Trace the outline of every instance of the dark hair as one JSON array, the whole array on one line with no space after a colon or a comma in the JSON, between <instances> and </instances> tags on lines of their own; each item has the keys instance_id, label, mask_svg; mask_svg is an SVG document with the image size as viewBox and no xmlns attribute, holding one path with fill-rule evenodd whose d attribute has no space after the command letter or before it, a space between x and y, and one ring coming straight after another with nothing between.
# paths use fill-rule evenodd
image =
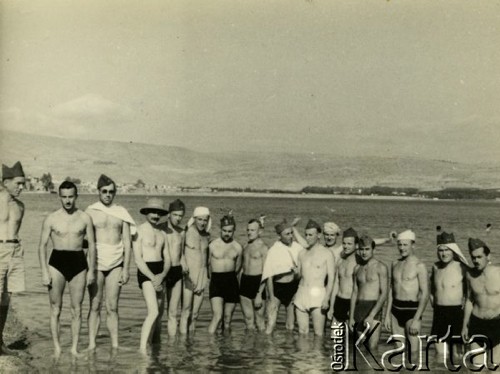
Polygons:
<instances>
[{"instance_id":1,"label":"dark hair","mask_svg":"<svg viewBox=\"0 0 500 374\"><path fill-rule=\"evenodd\" d=\"M78 191L76 186L73 182L69 181L65 181L61 183L58 189L60 195L61 190L64 189L73 189L75 190L75 194L78 195Z\"/></svg>"}]
</instances>

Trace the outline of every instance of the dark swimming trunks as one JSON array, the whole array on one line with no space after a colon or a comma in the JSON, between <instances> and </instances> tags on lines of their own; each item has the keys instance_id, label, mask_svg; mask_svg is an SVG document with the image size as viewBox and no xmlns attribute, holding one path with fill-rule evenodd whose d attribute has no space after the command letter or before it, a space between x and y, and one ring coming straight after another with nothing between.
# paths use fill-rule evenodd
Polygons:
<instances>
[{"instance_id":1,"label":"dark swimming trunks","mask_svg":"<svg viewBox=\"0 0 500 374\"><path fill-rule=\"evenodd\" d=\"M240 296L243 296L249 299L255 299L256 296L260 287L262 274L256 275L250 275L242 274L240 284Z\"/></svg>"},{"instance_id":2,"label":"dark swimming trunks","mask_svg":"<svg viewBox=\"0 0 500 374\"><path fill-rule=\"evenodd\" d=\"M178 265L176 266L172 266L169 270L166 276L166 288L170 288L174 287L177 282L182 279L183 274L182 273L182 266Z\"/></svg>"},{"instance_id":3,"label":"dark swimming trunks","mask_svg":"<svg viewBox=\"0 0 500 374\"><path fill-rule=\"evenodd\" d=\"M239 289L237 277L235 272L221 272L223 273L212 272L211 275L209 289L209 298L219 297L224 299L224 302L229 303L239 303Z\"/></svg>"},{"instance_id":4,"label":"dark swimming trunks","mask_svg":"<svg viewBox=\"0 0 500 374\"><path fill-rule=\"evenodd\" d=\"M87 270L88 267L85 254L83 250L63 250L53 249L49 261L49 265L53 267L61 273L64 277L67 282L69 282L77 275L83 271Z\"/></svg>"},{"instance_id":5,"label":"dark swimming trunks","mask_svg":"<svg viewBox=\"0 0 500 374\"><path fill-rule=\"evenodd\" d=\"M448 336L448 340L453 336L460 336L462 328L464 315L464 311L461 305L450 306L446 306L434 305L433 318L432 328L431 331L431 335L435 335L439 338L446 336L449 327L450 328L450 332Z\"/></svg>"},{"instance_id":6,"label":"dark swimming trunks","mask_svg":"<svg viewBox=\"0 0 500 374\"><path fill-rule=\"evenodd\" d=\"M293 281L286 283L280 283L273 281L274 296L280 301L280 303L287 307L289 306L298 289L299 281L294 279Z\"/></svg>"},{"instance_id":7,"label":"dark swimming trunks","mask_svg":"<svg viewBox=\"0 0 500 374\"><path fill-rule=\"evenodd\" d=\"M395 317L400 327L405 327L407 321L413 318L418 308L418 301L402 301L394 298L391 310L392 315Z\"/></svg>"},{"instance_id":8,"label":"dark swimming trunks","mask_svg":"<svg viewBox=\"0 0 500 374\"><path fill-rule=\"evenodd\" d=\"M350 300L351 299L347 299L336 296L334 304L333 317L339 322L347 322L349 318Z\"/></svg>"},{"instance_id":9,"label":"dark swimming trunks","mask_svg":"<svg viewBox=\"0 0 500 374\"><path fill-rule=\"evenodd\" d=\"M105 278L114 270L118 268L123 268L123 262L121 262L121 263L111 269L107 270L99 270L104 276Z\"/></svg>"},{"instance_id":10,"label":"dark swimming trunks","mask_svg":"<svg viewBox=\"0 0 500 374\"><path fill-rule=\"evenodd\" d=\"M163 261L156 261L152 262L146 262L146 264L153 274L159 274L163 271L164 263ZM139 286L142 290L142 284L147 281L152 281L138 269L137 272L137 278Z\"/></svg>"},{"instance_id":11,"label":"dark swimming trunks","mask_svg":"<svg viewBox=\"0 0 500 374\"><path fill-rule=\"evenodd\" d=\"M476 317L474 314L471 314L468 327L468 334L470 338L474 335L483 335L489 338L492 348L500 344L500 315L499 315L492 319L484 319ZM478 338L475 342L481 344Z\"/></svg>"},{"instance_id":12,"label":"dark swimming trunks","mask_svg":"<svg viewBox=\"0 0 500 374\"><path fill-rule=\"evenodd\" d=\"M370 313L377 302L377 300L357 300L354 313L354 319L357 324L358 331L363 331L364 327L363 322ZM381 317L381 311L380 310L374 318L374 320L380 321ZM372 328L375 326L369 326Z\"/></svg>"}]
</instances>

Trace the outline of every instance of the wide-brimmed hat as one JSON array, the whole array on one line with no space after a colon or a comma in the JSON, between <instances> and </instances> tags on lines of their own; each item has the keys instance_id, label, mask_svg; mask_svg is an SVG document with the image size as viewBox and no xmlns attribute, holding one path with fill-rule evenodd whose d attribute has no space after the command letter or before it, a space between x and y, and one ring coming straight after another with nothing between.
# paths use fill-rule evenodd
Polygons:
<instances>
[{"instance_id":1,"label":"wide-brimmed hat","mask_svg":"<svg viewBox=\"0 0 500 374\"><path fill-rule=\"evenodd\" d=\"M165 208L163 200L159 198L152 198L148 199L145 206L140 209L140 213L145 215L152 211L155 211L162 215L164 215L168 214L168 210L166 209Z\"/></svg>"}]
</instances>

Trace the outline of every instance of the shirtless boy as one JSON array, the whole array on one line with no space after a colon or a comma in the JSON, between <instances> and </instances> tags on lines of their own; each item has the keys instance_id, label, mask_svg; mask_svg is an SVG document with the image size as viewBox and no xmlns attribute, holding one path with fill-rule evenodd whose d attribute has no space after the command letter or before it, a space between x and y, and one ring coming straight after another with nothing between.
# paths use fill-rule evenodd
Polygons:
<instances>
[{"instance_id":1,"label":"shirtless boy","mask_svg":"<svg viewBox=\"0 0 500 374\"><path fill-rule=\"evenodd\" d=\"M210 234L211 222L209 209L205 207L196 207L191 218L188 220L184 249L184 255L186 267L184 275L183 290L183 299L182 310L179 328L181 334L194 333L196 324L203 299L203 293L208 281L207 258L208 246Z\"/></svg>"},{"instance_id":2,"label":"shirtless boy","mask_svg":"<svg viewBox=\"0 0 500 374\"><path fill-rule=\"evenodd\" d=\"M385 326L388 331L392 331L392 334L404 335L408 340L412 354L417 352L419 348L418 334L421 332L421 319L427 303L429 294L428 285L428 274L424 263L414 255L415 247L415 233L409 229L397 235L397 242L400 258L392 263L391 270L391 288L385 320Z\"/></svg>"},{"instance_id":3,"label":"shirtless boy","mask_svg":"<svg viewBox=\"0 0 500 374\"><path fill-rule=\"evenodd\" d=\"M353 274L356 263L356 251L359 241L357 232L352 227L343 232L343 236L342 243L343 247L337 267L334 288L331 299L334 300L331 304L333 307L333 318L332 323L349 322L349 317L350 303L353 287Z\"/></svg>"},{"instance_id":4,"label":"shirtless boy","mask_svg":"<svg viewBox=\"0 0 500 374\"><path fill-rule=\"evenodd\" d=\"M335 271L334 255L327 249L319 243L321 232L321 225L310 219L305 228L305 238L307 242L306 250L300 252L298 258L298 268L301 279L299 285L294 301L298 326L300 334L308 334L309 330L309 316L312 317L314 332L316 336L322 336L324 331L325 319L326 312L329 308L330 297L333 286L333 282Z\"/></svg>"},{"instance_id":5,"label":"shirtless boy","mask_svg":"<svg viewBox=\"0 0 500 374\"><path fill-rule=\"evenodd\" d=\"M240 298L241 308L244 315L247 329L254 330L256 325L259 331L264 331L265 327L264 308L263 304L262 293L266 284L261 281L264 262L267 255L268 247L260 237L262 227L260 220L253 219L248 222L247 228L248 242L244 247L243 252L243 261L242 272L240 282Z\"/></svg>"},{"instance_id":6,"label":"shirtless boy","mask_svg":"<svg viewBox=\"0 0 500 374\"><path fill-rule=\"evenodd\" d=\"M227 215L222 218L220 223L221 229L221 233L220 237L212 241L209 245L209 263L210 277L209 294L213 316L207 330L211 334L215 333L224 315L223 327L225 331L229 330L233 314L236 304L239 300L239 287L237 278L237 274L240 270L242 261L242 246L233 239L236 224L233 216Z\"/></svg>"},{"instance_id":7,"label":"shirtless boy","mask_svg":"<svg viewBox=\"0 0 500 374\"><path fill-rule=\"evenodd\" d=\"M375 241L367 235L363 235L359 240L359 244L357 252L359 259L359 263L355 267L353 275L353 291L350 304L349 321L350 328L354 330L355 324L358 331L364 331L367 326L375 330L371 336L368 344L371 349L375 349L379 341L381 330L381 315L383 306L387 298L388 290L388 270L386 265L374 257Z\"/></svg>"},{"instance_id":8,"label":"shirtless boy","mask_svg":"<svg viewBox=\"0 0 500 374\"><path fill-rule=\"evenodd\" d=\"M437 251L438 261L432 265L430 280L431 284L430 302L434 310L431 334L437 336L438 340L448 337L445 341L436 343L436 350L439 355L443 354L445 349L444 345L449 343L449 339L453 336L460 336L463 324L465 298L466 294L466 273L468 268L467 261L456 243L452 233L441 232L437 237ZM461 352L461 348L457 343L452 346L454 350L453 355L455 359L459 359Z\"/></svg>"},{"instance_id":9,"label":"shirtless boy","mask_svg":"<svg viewBox=\"0 0 500 374\"><path fill-rule=\"evenodd\" d=\"M170 267L170 260L166 233L160 229L160 218L169 213L164 207L163 201L158 198L150 198L147 202L146 206L140 209L140 213L146 216L147 221L138 227L138 234L133 246L134 256L137 267L137 279L147 306L147 315L141 329L140 352L145 355L147 354L147 348L154 329L158 337L161 327L161 321L159 318L163 311L165 300L164 281Z\"/></svg>"},{"instance_id":10,"label":"shirtless boy","mask_svg":"<svg viewBox=\"0 0 500 374\"><path fill-rule=\"evenodd\" d=\"M500 267L491 265L490 260L490 249L481 239L470 238L468 243L469 251L471 256L473 267L466 275L467 283L467 297L464 312L464 316L462 336L466 341L474 335L482 335L488 337L491 345L489 347L493 349L493 363L500 364ZM471 345L470 349L476 349L483 345L485 342L474 341ZM476 365L484 363L485 360L482 354L475 357L481 362L474 361Z\"/></svg>"},{"instance_id":11,"label":"shirtless boy","mask_svg":"<svg viewBox=\"0 0 500 374\"><path fill-rule=\"evenodd\" d=\"M105 175L101 175L97 184L99 195L99 202L92 204L85 211L91 216L95 232L97 263L97 276L95 284L89 287L90 304L88 320L89 330L89 351L96 348L96 339L100 324L100 312L103 296L105 292L106 318L106 323L110 335L111 345L114 349L118 347L118 303L121 287L129 281L129 267L131 251L131 231L136 232L135 222L125 208L113 203L116 192L116 183Z\"/></svg>"},{"instance_id":12,"label":"shirtless boy","mask_svg":"<svg viewBox=\"0 0 500 374\"><path fill-rule=\"evenodd\" d=\"M81 325L81 308L86 286L90 286L95 282L96 272L96 259L94 233L92 221L89 215L77 208L75 204L77 199L77 187L71 182L65 181L59 187L59 196L62 208L50 214L43 223L39 248L39 257L42 274L42 284L48 288L51 311L50 325L54 346L56 359L61 355L61 349L59 336L60 326L60 318L63 295L66 283L69 284L72 320L71 326L72 334L72 344L71 351L72 355L78 355L78 344ZM50 238L53 248L48 263L47 260L47 246ZM85 235L88 242L88 248L87 259L82 248Z\"/></svg>"},{"instance_id":13,"label":"shirtless boy","mask_svg":"<svg viewBox=\"0 0 500 374\"><path fill-rule=\"evenodd\" d=\"M168 245L171 262L171 266L166 278L166 287L168 311L168 323L167 327L169 336L175 336L177 331L177 314L180 302L182 291L182 280L183 268L182 264L184 260L182 256L184 246L185 230L180 225L185 213L185 205L181 200L177 199L169 204L169 212L167 224L164 231L167 233Z\"/></svg>"},{"instance_id":14,"label":"shirtless boy","mask_svg":"<svg viewBox=\"0 0 500 374\"><path fill-rule=\"evenodd\" d=\"M15 353L6 347L3 337L3 333L10 303L11 293L23 292L25 289L25 273L23 255L23 251L18 234L20 229L24 214L24 205L18 198L24 187L25 181L25 176L20 162L16 162L12 168L2 165L2 183L0 187L0 290L1 294L0 305L0 355L14 355Z\"/></svg>"}]
</instances>

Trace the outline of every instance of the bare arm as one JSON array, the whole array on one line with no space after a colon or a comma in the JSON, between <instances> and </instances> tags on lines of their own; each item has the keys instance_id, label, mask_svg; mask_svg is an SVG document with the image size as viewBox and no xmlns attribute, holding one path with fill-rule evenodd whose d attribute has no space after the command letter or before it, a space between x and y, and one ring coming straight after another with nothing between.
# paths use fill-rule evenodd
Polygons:
<instances>
[{"instance_id":1,"label":"bare arm","mask_svg":"<svg viewBox=\"0 0 500 374\"><path fill-rule=\"evenodd\" d=\"M236 258L235 269L235 273L238 274L242 268L242 254L243 250L240 244L238 242L237 244L237 248L238 254Z\"/></svg>"},{"instance_id":2,"label":"bare arm","mask_svg":"<svg viewBox=\"0 0 500 374\"><path fill-rule=\"evenodd\" d=\"M160 275L162 279L164 279L168 272L171 266L172 260L171 262L171 257L169 247L169 243L168 238L165 232L161 231L164 240L164 244L162 254L164 264L163 271L158 275Z\"/></svg>"},{"instance_id":3,"label":"bare arm","mask_svg":"<svg viewBox=\"0 0 500 374\"><path fill-rule=\"evenodd\" d=\"M327 279L326 292L324 300L323 299L322 309L325 310L329 309L330 300L333 287L334 280L335 274L335 260L333 255L328 249L327 251L328 255L327 256L327 260L326 264L327 268Z\"/></svg>"},{"instance_id":4,"label":"bare arm","mask_svg":"<svg viewBox=\"0 0 500 374\"><path fill-rule=\"evenodd\" d=\"M133 250L135 262L138 269L141 273L142 273L152 281L153 280L155 275L154 275L146 264L142 257L142 234L139 229L133 243Z\"/></svg>"},{"instance_id":5,"label":"bare arm","mask_svg":"<svg viewBox=\"0 0 500 374\"><path fill-rule=\"evenodd\" d=\"M295 226L292 227L294 238L303 248L307 248L307 243L306 241L296 228Z\"/></svg>"},{"instance_id":6,"label":"bare arm","mask_svg":"<svg viewBox=\"0 0 500 374\"><path fill-rule=\"evenodd\" d=\"M97 258L95 244L95 237L92 219L89 214L83 213L85 218L86 226L86 234L88 243L88 247L87 258L89 268L87 274L87 285L91 284L95 282L96 276L97 262Z\"/></svg>"},{"instance_id":7,"label":"bare arm","mask_svg":"<svg viewBox=\"0 0 500 374\"><path fill-rule=\"evenodd\" d=\"M391 317L391 312L393 299L391 286L392 284L393 271L394 263L392 263L391 266L391 270L390 277L388 280L388 289L387 306L384 323L385 328L390 332L392 328Z\"/></svg>"},{"instance_id":8,"label":"bare arm","mask_svg":"<svg viewBox=\"0 0 500 374\"><path fill-rule=\"evenodd\" d=\"M417 266L417 275L419 286L418 308L411 322L409 327L409 331L410 335L416 335L420 332L422 315L424 311L427 304L429 295L428 276L427 271L423 263L419 263Z\"/></svg>"},{"instance_id":9,"label":"bare arm","mask_svg":"<svg viewBox=\"0 0 500 374\"><path fill-rule=\"evenodd\" d=\"M131 252L131 241L132 241L129 223L123 221L122 230L122 240L124 248L124 261L122 275L122 281L121 279L122 284L126 284L129 279L129 271Z\"/></svg>"},{"instance_id":10,"label":"bare arm","mask_svg":"<svg viewBox=\"0 0 500 374\"><path fill-rule=\"evenodd\" d=\"M383 263L379 263L377 268L379 283L379 297L375 305L370 312L367 318L373 320L378 313L378 312L382 310L384 304L387 298L388 290L388 272L387 268Z\"/></svg>"},{"instance_id":11,"label":"bare arm","mask_svg":"<svg viewBox=\"0 0 500 374\"><path fill-rule=\"evenodd\" d=\"M436 289L434 279L435 281L435 271L434 264L431 269L430 280L430 291L429 300L431 304L431 306L434 306L435 300L435 295Z\"/></svg>"},{"instance_id":12,"label":"bare arm","mask_svg":"<svg viewBox=\"0 0 500 374\"><path fill-rule=\"evenodd\" d=\"M464 309L464 316L462 330L462 337L464 340L468 340L469 336L468 331L468 326L473 307L473 301L471 289L470 284L471 283L467 282L467 288L466 299Z\"/></svg>"},{"instance_id":13,"label":"bare arm","mask_svg":"<svg viewBox=\"0 0 500 374\"><path fill-rule=\"evenodd\" d=\"M41 268L42 274L42 285L47 286L51 284L51 280L48 268L47 253L47 245L50 238L51 229L50 220L50 216L43 221L42 228L40 239L39 248L39 260Z\"/></svg>"},{"instance_id":14,"label":"bare arm","mask_svg":"<svg viewBox=\"0 0 500 374\"><path fill-rule=\"evenodd\" d=\"M353 290L350 301L349 321L349 325L351 329L353 329L355 321L354 319L355 307L357 299L358 292L357 275L357 274L359 267L357 264L353 271Z\"/></svg>"}]
</instances>

